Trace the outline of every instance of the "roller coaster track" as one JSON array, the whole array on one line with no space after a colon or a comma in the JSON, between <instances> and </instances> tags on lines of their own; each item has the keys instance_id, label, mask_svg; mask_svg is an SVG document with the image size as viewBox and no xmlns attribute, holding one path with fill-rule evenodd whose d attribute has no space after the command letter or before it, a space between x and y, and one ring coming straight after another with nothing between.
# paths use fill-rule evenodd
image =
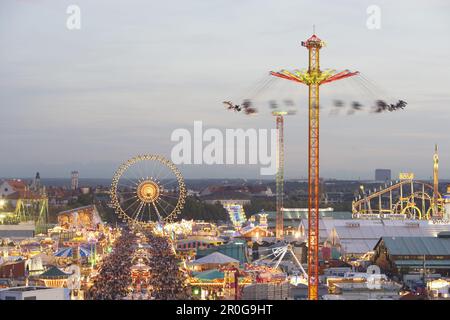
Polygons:
<instances>
[{"instance_id":1,"label":"roller coaster track","mask_svg":"<svg viewBox=\"0 0 450 320\"><path fill-rule=\"evenodd\" d=\"M404 212L404 206L408 206L410 205L415 207L415 197L422 202L423 209L425 209L425 201L429 201L434 198L426 193L425 190L433 192L433 186L428 183L416 180L401 180L381 190L375 191L367 195L363 192L364 195L352 203L352 214L380 213L399 214ZM381 198L385 195L389 195L389 206L384 208L383 207ZM392 192L395 191L399 191L400 197L393 203ZM378 208L373 210L371 204L372 201L378 198ZM437 196L439 208L441 207L443 201L441 196L438 192ZM409 189L404 195L403 190L404 186L409 186ZM417 190L421 191L421 196L418 197L418 193L413 190Z\"/></svg>"}]
</instances>

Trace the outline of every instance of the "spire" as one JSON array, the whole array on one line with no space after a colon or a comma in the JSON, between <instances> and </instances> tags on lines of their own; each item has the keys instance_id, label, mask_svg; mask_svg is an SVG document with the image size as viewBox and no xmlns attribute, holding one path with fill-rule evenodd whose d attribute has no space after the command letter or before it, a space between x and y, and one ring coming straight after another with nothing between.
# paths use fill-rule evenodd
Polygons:
<instances>
[{"instance_id":1,"label":"spire","mask_svg":"<svg viewBox=\"0 0 450 320\"><path fill-rule=\"evenodd\" d=\"M40 177L40 173L38 172L36 172L35 178L33 182L32 183L32 190L37 191L35 192L39 192L41 187Z\"/></svg>"}]
</instances>

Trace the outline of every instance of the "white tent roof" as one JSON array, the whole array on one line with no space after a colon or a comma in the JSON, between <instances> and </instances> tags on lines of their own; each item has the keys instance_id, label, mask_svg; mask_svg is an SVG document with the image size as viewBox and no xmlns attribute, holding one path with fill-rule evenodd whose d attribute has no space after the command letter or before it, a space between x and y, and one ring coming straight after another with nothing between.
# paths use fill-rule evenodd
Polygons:
<instances>
[{"instance_id":1,"label":"white tent roof","mask_svg":"<svg viewBox=\"0 0 450 320\"><path fill-rule=\"evenodd\" d=\"M192 262L192 264L221 264L236 263L240 263L238 262L240 261L230 257L219 252L215 252Z\"/></svg>"},{"instance_id":2,"label":"white tent roof","mask_svg":"<svg viewBox=\"0 0 450 320\"><path fill-rule=\"evenodd\" d=\"M40 253L40 254L34 256L30 259L40 259L41 263L44 265L50 264L54 262L55 260L55 258L44 253Z\"/></svg>"}]
</instances>

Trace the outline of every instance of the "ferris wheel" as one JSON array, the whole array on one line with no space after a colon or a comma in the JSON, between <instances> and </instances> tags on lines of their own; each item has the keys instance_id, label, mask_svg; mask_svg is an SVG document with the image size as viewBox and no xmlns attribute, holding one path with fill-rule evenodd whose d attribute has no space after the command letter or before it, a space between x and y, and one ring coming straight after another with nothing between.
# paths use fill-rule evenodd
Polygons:
<instances>
[{"instance_id":1,"label":"ferris wheel","mask_svg":"<svg viewBox=\"0 0 450 320\"><path fill-rule=\"evenodd\" d=\"M151 225L157 222L163 223L172 221L180 213L184 206L186 195L186 190L184 180L181 174L174 164L162 156L158 155L139 155L128 160L120 166L114 175L110 191L112 205L119 217L128 223L146 226Z\"/></svg>"}]
</instances>

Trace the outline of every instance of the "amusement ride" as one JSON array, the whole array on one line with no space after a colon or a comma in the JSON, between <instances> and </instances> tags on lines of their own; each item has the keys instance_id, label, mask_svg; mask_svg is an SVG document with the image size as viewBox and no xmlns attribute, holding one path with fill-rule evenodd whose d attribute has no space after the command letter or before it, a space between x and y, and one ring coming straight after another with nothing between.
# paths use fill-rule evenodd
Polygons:
<instances>
[{"instance_id":1,"label":"amusement ride","mask_svg":"<svg viewBox=\"0 0 450 320\"><path fill-rule=\"evenodd\" d=\"M147 226L157 223L163 224L172 221L180 213L184 206L186 195L186 189L183 177L180 172L172 162L159 155L139 155L130 159L121 165L115 173L113 179L110 191L112 205L119 216L127 222L134 225Z\"/></svg>"},{"instance_id":2,"label":"amusement ride","mask_svg":"<svg viewBox=\"0 0 450 320\"><path fill-rule=\"evenodd\" d=\"M401 173L398 180L373 191L366 194L364 186L360 185L361 193L352 203L352 213L354 218L381 218L385 217L407 219L415 219L422 220L439 219L443 218L445 210L445 202L441 194L438 190L439 178L439 158L436 144L433 159L433 184L414 179L414 173Z\"/></svg>"}]
</instances>

